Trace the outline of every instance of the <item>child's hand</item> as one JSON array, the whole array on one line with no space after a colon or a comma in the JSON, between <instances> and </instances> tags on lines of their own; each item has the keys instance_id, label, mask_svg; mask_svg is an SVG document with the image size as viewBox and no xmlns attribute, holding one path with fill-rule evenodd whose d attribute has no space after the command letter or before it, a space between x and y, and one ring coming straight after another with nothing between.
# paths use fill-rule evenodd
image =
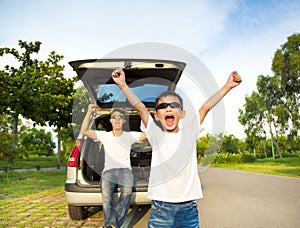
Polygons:
<instances>
[{"instance_id":1,"label":"child's hand","mask_svg":"<svg viewBox=\"0 0 300 228\"><path fill-rule=\"evenodd\" d=\"M125 74L122 68L116 68L112 73L112 77L115 83L119 86L120 86L120 85L125 83Z\"/></svg>"},{"instance_id":2,"label":"child's hand","mask_svg":"<svg viewBox=\"0 0 300 228\"><path fill-rule=\"evenodd\" d=\"M241 77L240 76L237 71L233 71L233 73L232 71L227 81L227 85L231 88L233 88L239 85L242 81Z\"/></svg>"}]
</instances>

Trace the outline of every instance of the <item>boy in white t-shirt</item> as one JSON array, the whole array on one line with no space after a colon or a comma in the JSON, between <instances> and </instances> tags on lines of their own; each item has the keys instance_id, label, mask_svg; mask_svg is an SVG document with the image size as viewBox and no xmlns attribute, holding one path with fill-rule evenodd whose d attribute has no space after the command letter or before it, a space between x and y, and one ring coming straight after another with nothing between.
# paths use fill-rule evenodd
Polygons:
<instances>
[{"instance_id":1,"label":"boy in white t-shirt","mask_svg":"<svg viewBox=\"0 0 300 228\"><path fill-rule=\"evenodd\" d=\"M130 159L130 152L132 144L146 139L144 134L140 132L129 132L123 131L123 127L126 122L125 117L125 112L120 109L114 109L111 113L110 121L112 125L112 131L108 132L89 129L89 122L91 114L95 111L97 105L93 104L90 104L87 112L82 124L81 130L81 134L93 139L101 141L104 147L105 153L105 158L104 169L101 176L101 188L104 217L104 227L112 228L121 226L125 219L130 205L130 200L132 192L133 181L133 177ZM117 186L120 186L121 194L116 204L114 201L113 194Z\"/></svg>"},{"instance_id":2,"label":"boy in white t-shirt","mask_svg":"<svg viewBox=\"0 0 300 228\"><path fill-rule=\"evenodd\" d=\"M122 68L118 68L112 72L112 78L122 91L134 108L138 111L142 121L141 126L152 147L152 154L151 169L148 190L148 197L152 200L151 213L148 225L149 228L166 227L199 227L199 222L197 204L196 199L203 198L200 180L198 174L196 147L196 141L199 137L200 130L200 126L208 112L212 108L233 88L240 84L242 80L236 71L231 73L226 83L220 90L207 100L199 110L199 115L194 115L183 110L183 103L182 99L177 93L170 91L165 92L158 97L156 101L156 111L154 115L156 121L160 122L161 128L157 125L145 106L135 95L127 85L125 79L125 74Z\"/></svg>"}]
</instances>

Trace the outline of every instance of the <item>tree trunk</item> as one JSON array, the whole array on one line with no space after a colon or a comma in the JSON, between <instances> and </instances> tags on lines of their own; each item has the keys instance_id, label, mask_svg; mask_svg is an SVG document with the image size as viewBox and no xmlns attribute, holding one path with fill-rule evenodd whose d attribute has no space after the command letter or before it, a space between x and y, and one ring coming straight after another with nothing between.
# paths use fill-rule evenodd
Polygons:
<instances>
[{"instance_id":1,"label":"tree trunk","mask_svg":"<svg viewBox=\"0 0 300 228\"><path fill-rule=\"evenodd\" d=\"M279 146L278 141L278 133L276 129L276 126L275 126L276 140L275 139L276 145L275 143L277 151L277 152L280 158L282 158L282 157Z\"/></svg>"},{"instance_id":2,"label":"tree trunk","mask_svg":"<svg viewBox=\"0 0 300 228\"><path fill-rule=\"evenodd\" d=\"M60 165L62 161L61 158L61 128L59 127L57 127L57 141L58 139L57 144L58 148L57 152L58 160L59 165Z\"/></svg>"},{"instance_id":3,"label":"tree trunk","mask_svg":"<svg viewBox=\"0 0 300 228\"><path fill-rule=\"evenodd\" d=\"M266 150L266 146L267 138L265 138L264 143L264 154L265 158L268 158Z\"/></svg>"},{"instance_id":4,"label":"tree trunk","mask_svg":"<svg viewBox=\"0 0 300 228\"><path fill-rule=\"evenodd\" d=\"M266 131L264 131L265 133L264 147L264 155L266 159L267 157L266 148L266 144L267 140Z\"/></svg>"},{"instance_id":5,"label":"tree trunk","mask_svg":"<svg viewBox=\"0 0 300 228\"><path fill-rule=\"evenodd\" d=\"M17 113L13 115L13 137L11 146L11 150L9 155L8 157L8 161L9 163L13 163L15 153L17 145L18 135L18 118L19 114Z\"/></svg>"},{"instance_id":6,"label":"tree trunk","mask_svg":"<svg viewBox=\"0 0 300 228\"><path fill-rule=\"evenodd\" d=\"M273 159L275 159L274 148L274 141L273 132L271 127L271 123L269 120L268 125L269 123L269 127L271 138L271 143L272 155Z\"/></svg>"}]
</instances>

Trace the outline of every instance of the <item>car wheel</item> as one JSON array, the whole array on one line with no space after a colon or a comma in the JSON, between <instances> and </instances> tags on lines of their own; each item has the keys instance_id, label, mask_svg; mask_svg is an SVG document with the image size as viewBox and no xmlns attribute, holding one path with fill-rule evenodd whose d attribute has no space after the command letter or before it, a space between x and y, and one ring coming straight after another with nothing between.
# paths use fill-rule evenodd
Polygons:
<instances>
[{"instance_id":1,"label":"car wheel","mask_svg":"<svg viewBox=\"0 0 300 228\"><path fill-rule=\"evenodd\" d=\"M68 210L70 218L74 220L83 220L85 217L85 207L81 206L74 206L68 205Z\"/></svg>"}]
</instances>

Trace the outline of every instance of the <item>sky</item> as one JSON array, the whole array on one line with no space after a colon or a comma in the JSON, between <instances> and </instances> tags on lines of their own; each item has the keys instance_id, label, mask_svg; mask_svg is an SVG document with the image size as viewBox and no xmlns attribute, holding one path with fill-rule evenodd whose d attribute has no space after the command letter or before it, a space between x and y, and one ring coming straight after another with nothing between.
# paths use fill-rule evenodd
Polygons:
<instances>
[{"instance_id":1,"label":"sky","mask_svg":"<svg viewBox=\"0 0 300 228\"><path fill-rule=\"evenodd\" d=\"M76 75L67 63L74 60L100 58L120 48L146 42L155 42L172 45L184 50L196 57L208 68L219 86L223 85L232 70L237 70L243 79L242 85L232 91L224 98L226 121L225 134L232 134L239 138L244 138L243 126L237 120L239 114L238 109L242 108L245 103L245 96L249 95L256 90L256 82L258 75L272 75L271 67L274 54L277 49L287 41L287 37L299 32L300 18L300 0L188 0L184 1L158 0L146 1L138 0L125 1L117 0L113 1L95 0L25 0L21 1L13 0L0 0L0 47L18 48L18 39L29 42L42 41L42 46L37 58L45 60L52 50L64 56L65 72L65 77L71 77ZM13 62L10 57L0 58L0 67Z\"/></svg>"}]
</instances>

